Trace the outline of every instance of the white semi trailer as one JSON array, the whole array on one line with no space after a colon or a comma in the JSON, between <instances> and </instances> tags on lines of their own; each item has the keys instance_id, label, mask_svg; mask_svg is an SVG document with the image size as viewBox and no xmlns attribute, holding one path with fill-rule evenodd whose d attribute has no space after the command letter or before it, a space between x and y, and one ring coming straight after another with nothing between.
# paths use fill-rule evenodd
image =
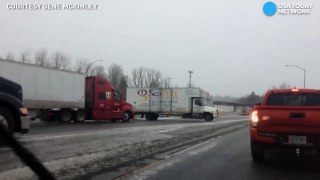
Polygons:
<instances>
[{"instance_id":1,"label":"white semi trailer","mask_svg":"<svg viewBox=\"0 0 320 180\"><path fill-rule=\"evenodd\" d=\"M60 70L24 63L0 59L0 76L10 80L19 84L22 86L23 94L23 103L28 108L30 117L39 118L46 120L49 111L59 111L59 120L68 122L73 114L82 121L85 115L83 110L85 107L85 76L82 74L70 71Z\"/></svg>"},{"instance_id":2,"label":"white semi trailer","mask_svg":"<svg viewBox=\"0 0 320 180\"><path fill-rule=\"evenodd\" d=\"M207 121L212 121L216 117L218 117L218 109L213 107L212 101L209 101L209 93L199 88L127 88L127 101L133 105L133 110L136 114L140 114L146 118L146 120L157 120L160 115L178 115L184 118L191 118L204 119Z\"/></svg>"}]
</instances>

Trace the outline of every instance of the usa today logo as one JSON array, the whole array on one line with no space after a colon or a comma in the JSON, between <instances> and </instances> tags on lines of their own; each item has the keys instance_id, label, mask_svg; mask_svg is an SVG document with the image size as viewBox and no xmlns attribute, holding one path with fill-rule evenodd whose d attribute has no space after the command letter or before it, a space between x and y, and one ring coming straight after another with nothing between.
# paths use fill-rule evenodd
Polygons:
<instances>
[{"instance_id":1,"label":"usa today logo","mask_svg":"<svg viewBox=\"0 0 320 180\"><path fill-rule=\"evenodd\" d=\"M272 2L266 2L263 7L263 11L265 15L270 16L272 16L277 13L277 14L282 15L307 15L311 14L311 9L312 11L313 4L309 3L280 3L276 4Z\"/></svg>"}]
</instances>

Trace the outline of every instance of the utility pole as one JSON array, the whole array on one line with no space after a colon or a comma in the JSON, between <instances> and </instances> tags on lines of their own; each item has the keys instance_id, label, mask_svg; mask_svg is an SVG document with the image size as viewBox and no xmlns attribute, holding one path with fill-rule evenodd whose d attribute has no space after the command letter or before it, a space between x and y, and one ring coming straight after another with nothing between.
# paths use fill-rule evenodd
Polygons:
<instances>
[{"instance_id":1,"label":"utility pole","mask_svg":"<svg viewBox=\"0 0 320 180\"><path fill-rule=\"evenodd\" d=\"M299 69L303 71L304 73L303 81L304 87L305 89L306 83L306 69L303 68L296 65L284 65L287 67L294 67Z\"/></svg>"},{"instance_id":2,"label":"utility pole","mask_svg":"<svg viewBox=\"0 0 320 180\"><path fill-rule=\"evenodd\" d=\"M168 83L168 88L170 88L170 80L174 78L169 77L168 79L167 77Z\"/></svg>"},{"instance_id":3,"label":"utility pole","mask_svg":"<svg viewBox=\"0 0 320 180\"><path fill-rule=\"evenodd\" d=\"M188 71L189 75L189 89L191 86L191 78L193 71L191 70Z\"/></svg>"}]
</instances>

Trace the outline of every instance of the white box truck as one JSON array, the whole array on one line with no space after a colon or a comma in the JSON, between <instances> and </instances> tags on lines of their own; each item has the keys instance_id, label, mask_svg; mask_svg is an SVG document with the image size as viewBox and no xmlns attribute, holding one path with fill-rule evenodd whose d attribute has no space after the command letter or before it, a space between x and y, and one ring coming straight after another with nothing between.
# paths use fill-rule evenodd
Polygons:
<instances>
[{"instance_id":1,"label":"white box truck","mask_svg":"<svg viewBox=\"0 0 320 180\"><path fill-rule=\"evenodd\" d=\"M212 101L209 101L209 93L199 88L127 88L127 101L133 105L133 110L136 114L140 114L146 118L146 120L157 120L160 115L179 115L184 118L193 118L204 119L207 121L212 121L216 117L218 117L218 113L217 108L213 107Z\"/></svg>"}]
</instances>

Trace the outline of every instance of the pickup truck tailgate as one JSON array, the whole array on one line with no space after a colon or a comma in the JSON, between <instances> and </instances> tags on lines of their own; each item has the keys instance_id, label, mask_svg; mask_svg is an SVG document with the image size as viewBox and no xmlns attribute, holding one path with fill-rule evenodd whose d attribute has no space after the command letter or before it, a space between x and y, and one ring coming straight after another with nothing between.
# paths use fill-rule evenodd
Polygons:
<instances>
[{"instance_id":1,"label":"pickup truck tailgate","mask_svg":"<svg viewBox=\"0 0 320 180\"><path fill-rule=\"evenodd\" d=\"M288 107L274 106L272 107L262 107L258 108L258 114L259 120L257 128L258 128L258 132L279 133L302 134L320 134L320 107Z\"/></svg>"}]
</instances>

